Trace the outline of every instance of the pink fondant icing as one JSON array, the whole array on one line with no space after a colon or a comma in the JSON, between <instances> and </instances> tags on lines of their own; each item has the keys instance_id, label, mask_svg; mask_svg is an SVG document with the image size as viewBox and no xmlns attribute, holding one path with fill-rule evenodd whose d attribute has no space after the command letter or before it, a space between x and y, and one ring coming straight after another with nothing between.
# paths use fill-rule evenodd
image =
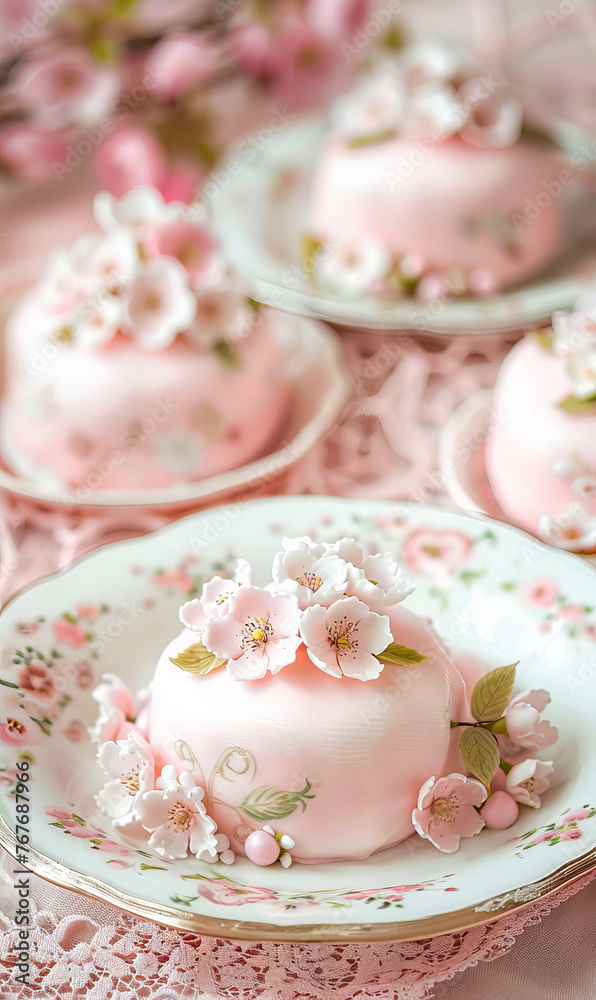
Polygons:
<instances>
[{"instance_id":1,"label":"pink fondant icing","mask_svg":"<svg viewBox=\"0 0 596 1000\"><path fill-rule=\"evenodd\" d=\"M25 297L12 315L7 328L7 392L3 416L4 452L17 473L36 477L50 475L81 492L83 500L92 490L161 487L202 478L239 466L263 453L282 431L290 393L283 378L280 350L270 316L262 314L249 336L237 344L238 367L229 366L215 353L198 352L182 337L162 351L148 351L132 339L120 335L98 348L86 350L72 344L48 343L36 293Z\"/></svg>"},{"instance_id":2,"label":"pink fondant icing","mask_svg":"<svg viewBox=\"0 0 596 1000\"><path fill-rule=\"evenodd\" d=\"M596 514L594 501L581 500L571 486L573 479L588 474L594 476L596 469L596 414L570 415L557 405L571 393L573 388L559 359L541 348L533 338L526 338L514 347L504 362L496 382L493 405L494 425L486 444L486 468L494 495L507 516L517 524L533 533L538 533L541 515L559 518L562 531L576 519L576 513L581 506ZM569 475L560 474L562 462L569 465Z\"/></svg>"},{"instance_id":3,"label":"pink fondant icing","mask_svg":"<svg viewBox=\"0 0 596 1000\"><path fill-rule=\"evenodd\" d=\"M399 137L352 148L343 137L331 133L326 141L316 170L307 230L325 242L350 242L365 238L378 242L397 254L416 253L429 271L462 268L469 273L471 286L480 294L518 283L545 266L558 253L564 232L560 200L545 193L547 185L561 172L562 164L558 154L526 140L502 150L475 149L456 136L444 142ZM541 195L546 207L530 208Z\"/></svg>"},{"instance_id":4,"label":"pink fondant icing","mask_svg":"<svg viewBox=\"0 0 596 1000\"><path fill-rule=\"evenodd\" d=\"M429 658L420 665L409 667L386 666L378 679L364 682L346 677L334 678L314 667L302 646L294 663L258 681L238 681L223 667L200 677L177 668L168 659L196 641L196 633L185 630L172 641L161 656L154 677L149 738L159 765L167 763L191 769L197 781L206 787L206 806L237 853L243 853L246 836L266 823L295 840L291 859L308 863L365 858L408 837L413 831L411 816L421 785L432 775L443 775L451 744L450 720L464 712L464 685L446 650L428 623L398 605L387 609L395 641L425 653ZM307 796L297 797L293 811L282 806L278 817L250 818L241 808L246 798L264 785L294 794L308 789ZM221 762L229 751L229 764Z\"/></svg>"}]
</instances>

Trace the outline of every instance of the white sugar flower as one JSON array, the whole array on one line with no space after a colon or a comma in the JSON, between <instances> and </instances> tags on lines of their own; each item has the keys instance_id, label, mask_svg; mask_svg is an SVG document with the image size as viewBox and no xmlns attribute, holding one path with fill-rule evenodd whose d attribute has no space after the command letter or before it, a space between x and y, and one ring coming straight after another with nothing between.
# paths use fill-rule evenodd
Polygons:
<instances>
[{"instance_id":1,"label":"white sugar flower","mask_svg":"<svg viewBox=\"0 0 596 1000\"><path fill-rule=\"evenodd\" d=\"M82 303L71 313L69 321L77 346L91 350L111 340L122 326L125 316L124 306L121 299L105 290Z\"/></svg>"},{"instance_id":2,"label":"white sugar flower","mask_svg":"<svg viewBox=\"0 0 596 1000\"><path fill-rule=\"evenodd\" d=\"M217 617L228 612L228 600L236 594L241 586L250 586L252 582L252 570L250 564L244 559L238 559L233 579L223 578L217 575L203 585L201 599L194 599L181 607L179 614L180 621L190 630L201 633L208 618Z\"/></svg>"},{"instance_id":3,"label":"white sugar flower","mask_svg":"<svg viewBox=\"0 0 596 1000\"><path fill-rule=\"evenodd\" d=\"M308 539L283 539L284 551L277 553L273 563L273 579L285 592L296 596L301 610L314 604L328 606L338 599L346 590L348 579L348 567L345 561L336 555L325 553L321 546L315 545Z\"/></svg>"},{"instance_id":4,"label":"white sugar flower","mask_svg":"<svg viewBox=\"0 0 596 1000\"><path fill-rule=\"evenodd\" d=\"M378 71L367 76L349 92L335 102L332 112L331 124L343 135L354 138L381 135L396 130L404 110L405 100L405 88L397 73L389 67L384 67Z\"/></svg>"},{"instance_id":5,"label":"white sugar flower","mask_svg":"<svg viewBox=\"0 0 596 1000\"><path fill-rule=\"evenodd\" d=\"M452 88L439 85L428 85L415 91L408 103L407 111L402 122L402 132L408 135L419 135L423 136L439 132L441 141L459 132L468 119L468 114L463 107Z\"/></svg>"},{"instance_id":6,"label":"white sugar flower","mask_svg":"<svg viewBox=\"0 0 596 1000\"><path fill-rule=\"evenodd\" d=\"M94 213L97 223L106 233L118 227L125 227L135 230L150 226L170 222L181 214L183 206L176 203L166 204L157 190L147 185L139 185L119 200L106 192L99 193L94 200Z\"/></svg>"},{"instance_id":7,"label":"white sugar flower","mask_svg":"<svg viewBox=\"0 0 596 1000\"><path fill-rule=\"evenodd\" d=\"M344 675L364 681L378 678L384 667L377 657L393 641L388 618L370 611L366 605L353 596L338 600L328 608L317 605L306 609L303 613L300 625L300 633L306 646L308 655L315 665L325 672L338 677Z\"/></svg>"},{"instance_id":8,"label":"white sugar flower","mask_svg":"<svg viewBox=\"0 0 596 1000\"><path fill-rule=\"evenodd\" d=\"M198 857L205 852L209 854L217 853L216 824L207 814L203 801L205 791L196 784L190 772L184 771L176 778L174 768L164 768L157 789L144 792L137 801L138 818L145 830L150 833L149 846L167 861L186 858L189 852Z\"/></svg>"},{"instance_id":9,"label":"white sugar flower","mask_svg":"<svg viewBox=\"0 0 596 1000\"><path fill-rule=\"evenodd\" d=\"M158 350L171 344L178 334L188 329L194 320L196 311L196 298L188 285L185 270L176 260L168 258L162 258L148 262L136 278L131 287L127 306L128 320L131 335L143 346L149 349Z\"/></svg>"},{"instance_id":10,"label":"white sugar flower","mask_svg":"<svg viewBox=\"0 0 596 1000\"><path fill-rule=\"evenodd\" d=\"M327 554L332 554L337 556L347 562L351 563L355 566L360 567L364 558L364 554L360 545L356 542L354 538L344 536L335 543L325 544L320 548Z\"/></svg>"},{"instance_id":11,"label":"white sugar flower","mask_svg":"<svg viewBox=\"0 0 596 1000\"><path fill-rule=\"evenodd\" d=\"M527 759L511 767L506 779L506 791L520 804L529 806L536 809L541 807L541 801L540 796L550 787L548 778L553 772L553 761L544 762L534 759Z\"/></svg>"},{"instance_id":12,"label":"white sugar flower","mask_svg":"<svg viewBox=\"0 0 596 1000\"><path fill-rule=\"evenodd\" d=\"M568 358L565 364L566 373L572 384L574 397L583 400L590 400L596 398L596 335L592 340L588 341Z\"/></svg>"},{"instance_id":13,"label":"white sugar flower","mask_svg":"<svg viewBox=\"0 0 596 1000\"><path fill-rule=\"evenodd\" d=\"M446 83L465 73L468 68L468 57L464 47L449 43L439 37L425 36L407 46L398 57L398 64L403 77L410 88L415 88L431 83Z\"/></svg>"},{"instance_id":14,"label":"white sugar flower","mask_svg":"<svg viewBox=\"0 0 596 1000\"><path fill-rule=\"evenodd\" d=\"M371 610L380 611L405 599L415 590L415 585L403 578L402 569L400 565L391 553L366 556L362 561L359 568L353 567L349 570L349 582L347 592L347 596L355 596L368 606Z\"/></svg>"},{"instance_id":15,"label":"white sugar flower","mask_svg":"<svg viewBox=\"0 0 596 1000\"><path fill-rule=\"evenodd\" d=\"M386 248L379 243L361 239L357 241L344 242L332 248L325 248L315 259L314 279L321 287L342 295L357 296L369 293L376 283L384 279L391 269L391 257Z\"/></svg>"},{"instance_id":16,"label":"white sugar flower","mask_svg":"<svg viewBox=\"0 0 596 1000\"><path fill-rule=\"evenodd\" d=\"M126 739L104 743L98 753L98 762L110 779L97 795L97 802L101 809L118 824L125 825L137 817L136 804L140 795L154 787L155 771L153 755L149 744L138 734L131 732Z\"/></svg>"},{"instance_id":17,"label":"white sugar flower","mask_svg":"<svg viewBox=\"0 0 596 1000\"><path fill-rule=\"evenodd\" d=\"M212 348L219 340L234 339L236 324L246 305L246 294L237 288L223 287L201 290L197 292L196 299L196 313L192 325L187 332L187 339L197 346L205 350Z\"/></svg>"}]
</instances>

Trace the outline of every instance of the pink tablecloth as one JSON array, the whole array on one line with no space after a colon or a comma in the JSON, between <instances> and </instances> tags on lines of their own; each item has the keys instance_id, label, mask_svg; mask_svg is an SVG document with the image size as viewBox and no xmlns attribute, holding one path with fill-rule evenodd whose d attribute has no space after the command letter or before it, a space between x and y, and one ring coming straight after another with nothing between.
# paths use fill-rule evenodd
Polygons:
<instances>
[{"instance_id":1,"label":"pink tablecloth","mask_svg":"<svg viewBox=\"0 0 596 1000\"><path fill-rule=\"evenodd\" d=\"M596 991L596 883L589 878L542 902L534 903L516 914L458 935L403 945L278 945L202 940L133 918L105 905L35 879L31 987L19 987L12 979L15 934L8 916L15 911L11 875L0 873L0 919L5 915L0 941L0 998L102 1000L123 996L135 1000L185 1000L216 997L276 1000L308 1000L329 995L341 1000L370 997L416 1000L433 995L442 1000L487 1000L496 996L513 1000L594 1000ZM353 375L355 396L341 421L318 447L276 487L278 492L315 492L446 501L445 480L437 461L438 432L459 402L492 383L508 346L498 340L366 337L353 334L344 336ZM4 600L19 587L105 541L149 530L165 521L163 513L93 519L48 511L0 497L1 525L0 599Z\"/></svg>"}]
</instances>

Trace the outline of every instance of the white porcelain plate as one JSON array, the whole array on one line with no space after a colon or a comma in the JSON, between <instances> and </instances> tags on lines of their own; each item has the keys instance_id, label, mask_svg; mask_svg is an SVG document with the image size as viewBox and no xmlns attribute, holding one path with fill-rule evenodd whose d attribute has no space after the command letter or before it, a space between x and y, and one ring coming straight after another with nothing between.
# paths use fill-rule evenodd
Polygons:
<instances>
[{"instance_id":1,"label":"white porcelain plate","mask_svg":"<svg viewBox=\"0 0 596 1000\"><path fill-rule=\"evenodd\" d=\"M232 262L248 282L256 300L299 314L365 330L481 334L515 330L546 321L555 309L571 307L578 295L596 278L596 253L594 249L595 215L594 198L578 184L569 187L566 208L571 237L555 266L528 285L490 298L462 299L426 304L409 299L388 303L369 297L345 298L318 291L309 284L301 263L301 239L304 231L310 181L325 128L324 118L312 118L289 124L275 134L270 128L241 143L207 181L204 189L215 225Z\"/></svg>"},{"instance_id":2,"label":"white porcelain plate","mask_svg":"<svg viewBox=\"0 0 596 1000\"><path fill-rule=\"evenodd\" d=\"M77 508L92 507L149 507L188 508L193 505L211 503L239 490L248 491L270 481L305 455L322 435L334 424L349 396L350 380L339 342L331 330L320 322L279 312L274 315L275 330L282 347L284 367L290 390L290 402L287 420L268 454L240 467L201 480L160 488L103 490L89 490L84 499L57 484L55 480L41 481L35 478L15 475L0 453L0 487L13 493L47 503L72 504Z\"/></svg>"},{"instance_id":3,"label":"white porcelain plate","mask_svg":"<svg viewBox=\"0 0 596 1000\"><path fill-rule=\"evenodd\" d=\"M16 848L15 766L25 752L30 761L27 864L42 876L172 926L227 938L284 940L409 939L428 937L481 923L554 890L596 866L596 574L583 560L548 548L509 526L454 511L392 502L313 497L287 497L220 507L183 519L145 538L109 545L16 597L0 615L2 706L0 841L14 855ZM96 717L90 687L105 671L116 672L135 690L149 681L160 651L178 628L177 609L214 570L229 569L240 554L252 561L258 582L264 583L282 536L308 534L327 541L346 534L402 556L418 587L408 605L430 618L454 650L483 656L490 668L519 659L519 686L548 687L554 699L548 716L560 728L555 779L539 814L527 808L508 831L484 831L447 857L416 836L366 861L305 866L259 868L241 858L231 867L188 860L171 864L119 842L93 801L102 779L84 728ZM6 720L15 709L21 661L29 655L46 657L58 692L47 691L36 721L20 719L35 738L19 746L18 727L8 736Z\"/></svg>"}]
</instances>

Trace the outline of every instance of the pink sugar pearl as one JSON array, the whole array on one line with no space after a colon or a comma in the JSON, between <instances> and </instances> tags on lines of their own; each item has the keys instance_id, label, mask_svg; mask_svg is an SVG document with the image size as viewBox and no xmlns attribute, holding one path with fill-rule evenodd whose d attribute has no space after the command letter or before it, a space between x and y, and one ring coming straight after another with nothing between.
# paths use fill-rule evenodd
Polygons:
<instances>
[{"instance_id":1,"label":"pink sugar pearl","mask_svg":"<svg viewBox=\"0 0 596 1000\"><path fill-rule=\"evenodd\" d=\"M517 802L506 792L501 790L496 790L488 799L480 811L480 815L485 822L487 827L491 829L500 830L508 828L517 820L519 813L519 807Z\"/></svg>"},{"instance_id":2,"label":"pink sugar pearl","mask_svg":"<svg viewBox=\"0 0 596 1000\"><path fill-rule=\"evenodd\" d=\"M279 859L280 851L280 846L275 838L265 831L261 830L252 832L245 841L245 852L248 859L259 866L266 866L272 864Z\"/></svg>"}]
</instances>

